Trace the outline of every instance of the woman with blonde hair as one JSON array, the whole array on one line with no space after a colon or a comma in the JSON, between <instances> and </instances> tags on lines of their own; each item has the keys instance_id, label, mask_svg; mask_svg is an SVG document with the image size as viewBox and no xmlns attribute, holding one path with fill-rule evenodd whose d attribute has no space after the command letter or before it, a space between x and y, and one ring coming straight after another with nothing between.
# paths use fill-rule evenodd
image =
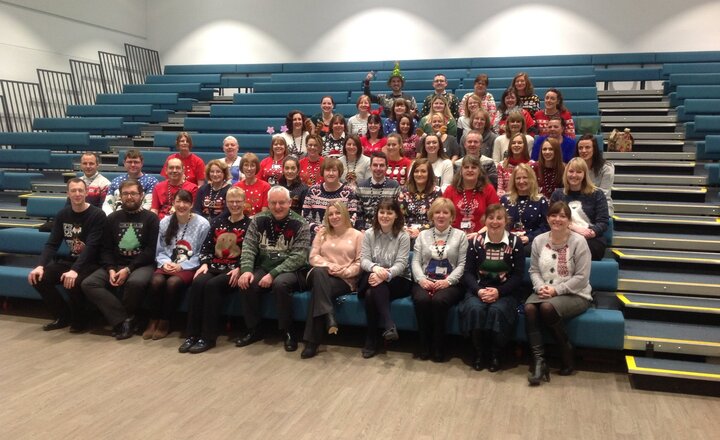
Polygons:
<instances>
[{"instance_id":1,"label":"woman with blonde hair","mask_svg":"<svg viewBox=\"0 0 720 440\"><path fill-rule=\"evenodd\" d=\"M350 216L344 202L335 200L328 207L325 213L322 232L318 233L313 241L308 263L312 266L307 278L311 293L306 322L304 337L306 344L300 358L310 358L316 355L324 333L337 334L338 328L333 309L333 299L356 290L360 269L360 256L364 233L352 228Z\"/></svg>"},{"instance_id":2,"label":"woman with blonde hair","mask_svg":"<svg viewBox=\"0 0 720 440\"><path fill-rule=\"evenodd\" d=\"M193 211L201 215L210 221L224 211L226 206L225 200L228 189L231 187L229 182L231 177L229 168L225 161L221 159L210 160L205 168L205 178L206 183L199 188L194 201Z\"/></svg>"},{"instance_id":3,"label":"woman with blonde hair","mask_svg":"<svg viewBox=\"0 0 720 440\"><path fill-rule=\"evenodd\" d=\"M419 122L418 126L426 133L434 132L431 129L431 116L435 113L443 114L444 121L447 128L447 134L454 137L457 137L457 122L453 116L446 99L442 96L435 96L432 101L430 113L422 118Z\"/></svg>"},{"instance_id":4,"label":"woman with blonde hair","mask_svg":"<svg viewBox=\"0 0 720 440\"><path fill-rule=\"evenodd\" d=\"M531 160L528 150L526 137L522 133L518 133L512 136L509 147L507 157L497 164L498 183L497 188L498 196L502 197L508 189L511 175L514 168L520 164L527 164L532 168L534 173L537 173L537 163Z\"/></svg>"},{"instance_id":5,"label":"woman with blonde hair","mask_svg":"<svg viewBox=\"0 0 720 440\"><path fill-rule=\"evenodd\" d=\"M525 256L529 256L533 239L538 235L548 230L547 218L548 201L538 192L538 184L534 170L526 164L520 163L513 170L509 182L508 191L501 198L501 202L507 211L509 231L519 237L524 248Z\"/></svg>"}]
</instances>

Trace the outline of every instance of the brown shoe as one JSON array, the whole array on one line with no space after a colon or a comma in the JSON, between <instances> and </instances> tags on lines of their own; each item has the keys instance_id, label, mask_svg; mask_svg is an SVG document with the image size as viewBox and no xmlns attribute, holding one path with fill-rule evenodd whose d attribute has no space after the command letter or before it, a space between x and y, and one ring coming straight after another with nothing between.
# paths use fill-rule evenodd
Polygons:
<instances>
[{"instance_id":1,"label":"brown shoe","mask_svg":"<svg viewBox=\"0 0 720 440\"><path fill-rule=\"evenodd\" d=\"M148 324L147 328L145 330L142 335L142 338L145 340L151 339L157 328L158 324L158 320L154 319L151 319Z\"/></svg>"},{"instance_id":2,"label":"brown shoe","mask_svg":"<svg viewBox=\"0 0 720 440\"><path fill-rule=\"evenodd\" d=\"M165 338L168 335L169 331L169 321L167 320L159 320L157 327L154 332L152 336L152 340L157 340Z\"/></svg>"}]
</instances>

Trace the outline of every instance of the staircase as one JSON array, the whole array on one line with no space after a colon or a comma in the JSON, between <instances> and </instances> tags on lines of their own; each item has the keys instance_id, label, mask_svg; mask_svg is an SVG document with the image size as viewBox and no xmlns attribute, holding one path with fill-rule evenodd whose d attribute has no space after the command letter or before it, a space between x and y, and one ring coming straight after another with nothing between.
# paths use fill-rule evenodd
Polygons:
<instances>
[{"instance_id":1,"label":"staircase","mask_svg":"<svg viewBox=\"0 0 720 440\"><path fill-rule=\"evenodd\" d=\"M611 250L620 265L618 297L623 304L626 321L625 347L628 370L636 387L653 389L716 394L720 391L720 247L720 206L717 187L709 187L706 170L696 160L694 142L685 140L684 128L662 90L638 90L634 91L599 91L601 126L605 139L613 129L631 128L635 143L633 153L606 152L604 156L615 164L615 179L612 191L615 208L613 246Z\"/></svg>"}]
</instances>

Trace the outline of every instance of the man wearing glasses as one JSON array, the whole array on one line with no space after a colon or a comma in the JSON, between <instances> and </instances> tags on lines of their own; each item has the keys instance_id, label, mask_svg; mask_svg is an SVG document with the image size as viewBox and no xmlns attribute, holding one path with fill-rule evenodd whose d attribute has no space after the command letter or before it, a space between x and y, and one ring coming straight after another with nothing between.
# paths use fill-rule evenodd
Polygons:
<instances>
[{"instance_id":1,"label":"man wearing glasses","mask_svg":"<svg viewBox=\"0 0 720 440\"><path fill-rule=\"evenodd\" d=\"M431 112L432 102L436 96L440 96L446 99L451 113L456 120L459 118L459 100L454 94L446 91L446 88L448 84L445 74L436 74L433 80L434 93L427 96L424 100L422 110L420 117L426 116Z\"/></svg>"},{"instance_id":2,"label":"man wearing glasses","mask_svg":"<svg viewBox=\"0 0 720 440\"><path fill-rule=\"evenodd\" d=\"M113 335L119 340L130 338L135 331L136 324L135 313L142 303L145 291L155 268L155 256L159 225L159 219L154 213L143 208L142 204L145 195L142 186L138 181L131 179L120 183L119 190L121 202L120 208L108 216L103 238L103 245L100 255L101 268L96 270L82 282L81 287L88 300L97 306L113 329ZM122 287L122 301L113 292Z\"/></svg>"}]
</instances>

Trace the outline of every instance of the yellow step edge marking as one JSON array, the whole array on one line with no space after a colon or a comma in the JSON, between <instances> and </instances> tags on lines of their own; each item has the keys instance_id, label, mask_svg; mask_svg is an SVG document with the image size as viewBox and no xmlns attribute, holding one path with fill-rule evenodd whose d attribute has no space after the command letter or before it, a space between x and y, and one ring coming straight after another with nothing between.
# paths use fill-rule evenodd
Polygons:
<instances>
[{"instance_id":1,"label":"yellow step edge marking","mask_svg":"<svg viewBox=\"0 0 720 440\"><path fill-rule=\"evenodd\" d=\"M665 241L685 242L704 243L720 243L720 240L708 240L686 239L662 238L654 238L631 236L616 236L612 240L625 239L631 239L649 241L653 240L666 242ZM716 219L717 222L720 222L720 219Z\"/></svg>"},{"instance_id":2,"label":"yellow step edge marking","mask_svg":"<svg viewBox=\"0 0 720 440\"><path fill-rule=\"evenodd\" d=\"M689 310L702 311L709 311L720 312L720 308L716 307L707 307L697 306L679 305L663 304L657 303L639 302L633 301L627 298L623 295L617 295L620 300L626 305L630 305L638 307L660 308L675 309Z\"/></svg>"},{"instance_id":3,"label":"yellow step edge marking","mask_svg":"<svg viewBox=\"0 0 720 440\"><path fill-rule=\"evenodd\" d=\"M720 347L720 343L716 342L712 342L693 340L685 340L679 339L663 338L651 336L634 336L626 335L625 339L636 341L641 341L645 342L649 341L656 342L662 342L674 344L678 344L697 345L711 347Z\"/></svg>"},{"instance_id":4,"label":"yellow step edge marking","mask_svg":"<svg viewBox=\"0 0 720 440\"><path fill-rule=\"evenodd\" d=\"M697 283L687 282L665 281L646 280L638 279L625 279L621 278L617 281L646 283L657 284L664 284L681 285L686 286L684 285L703 287L720 287L720 284L715 284Z\"/></svg>"},{"instance_id":5,"label":"yellow step edge marking","mask_svg":"<svg viewBox=\"0 0 720 440\"><path fill-rule=\"evenodd\" d=\"M617 294L616 296L625 304L629 304L632 302L623 294Z\"/></svg>"},{"instance_id":6,"label":"yellow step edge marking","mask_svg":"<svg viewBox=\"0 0 720 440\"><path fill-rule=\"evenodd\" d=\"M686 257L678 258L680 257L661 256L639 255L627 255L613 248L614 253L623 258L632 259L646 259L650 260L671 261L683 261L704 262L720 264L720 259L698 258L690 257Z\"/></svg>"},{"instance_id":7,"label":"yellow step edge marking","mask_svg":"<svg viewBox=\"0 0 720 440\"><path fill-rule=\"evenodd\" d=\"M673 375L681 375L697 377L716 379L720 379L720 374L706 373L695 372L689 371L673 370L653 368L642 367L638 367L635 361L634 356L626 356L626 362L628 366L628 371L630 372L634 371L641 372L649 372Z\"/></svg>"},{"instance_id":8,"label":"yellow step edge marking","mask_svg":"<svg viewBox=\"0 0 720 440\"><path fill-rule=\"evenodd\" d=\"M704 225L713 223L720 222L720 218L714 218L715 221L709 220L701 221L703 220L690 220L668 219L648 219L644 218L622 217L615 215L614 214L613 219L623 221L630 221L642 223L646 222L651 223L677 223L699 225Z\"/></svg>"},{"instance_id":9,"label":"yellow step edge marking","mask_svg":"<svg viewBox=\"0 0 720 440\"><path fill-rule=\"evenodd\" d=\"M625 257L625 254L620 251L616 249L612 249L612 252L621 257Z\"/></svg>"}]
</instances>

